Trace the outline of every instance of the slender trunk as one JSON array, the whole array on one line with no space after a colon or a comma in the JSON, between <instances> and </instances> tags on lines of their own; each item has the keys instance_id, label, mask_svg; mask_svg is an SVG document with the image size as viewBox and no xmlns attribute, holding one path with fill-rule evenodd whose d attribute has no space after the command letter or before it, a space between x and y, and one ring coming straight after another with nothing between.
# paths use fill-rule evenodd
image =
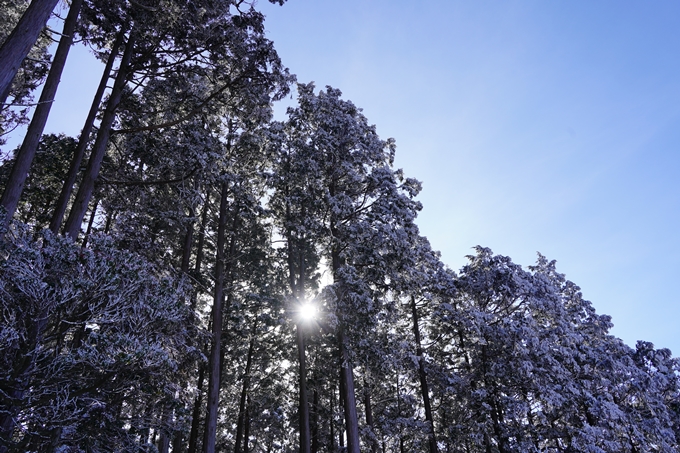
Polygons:
<instances>
[{"instance_id":1,"label":"slender trunk","mask_svg":"<svg viewBox=\"0 0 680 453\"><path fill-rule=\"evenodd\" d=\"M70 48L73 41L73 35L83 0L73 0L64 24L63 31L37 106L21 146L17 154L15 163L11 171L0 203L7 211L7 222L13 216L18 204L32 162L36 153L61 77ZM34 0L29 7L30 8L39 0ZM0 59L3 63L5 59Z\"/></svg>"},{"instance_id":2,"label":"slender trunk","mask_svg":"<svg viewBox=\"0 0 680 453\"><path fill-rule=\"evenodd\" d=\"M429 453L438 453L437 443L434 429L434 425L428 384L421 342L421 337L419 327L419 321L415 297L411 295L411 307L413 326L413 331L415 339L416 349L416 353L418 360L418 372L422 396L425 412L425 417L429 427L428 440L429 438Z\"/></svg>"},{"instance_id":3,"label":"slender trunk","mask_svg":"<svg viewBox=\"0 0 680 453\"><path fill-rule=\"evenodd\" d=\"M340 324L338 335L338 345L340 354L341 366L341 390L344 407L348 453L360 453L358 420L356 406L355 387L352 366L349 355L346 335L342 326L343 318L342 313L339 313ZM341 301L344 296L341 282L339 282L338 274L342 265L342 261L338 244L336 243L332 245L331 256L332 271L335 283L340 283L340 289L338 292L338 297ZM336 225L334 220L331 220L330 230L333 237L338 238L339 236ZM331 196L334 191L332 187Z\"/></svg>"},{"instance_id":4,"label":"slender trunk","mask_svg":"<svg viewBox=\"0 0 680 453\"><path fill-rule=\"evenodd\" d=\"M343 396L344 404L345 421L347 434L347 441L348 453L360 453L358 420L356 406L355 390L353 372L347 347L347 338L341 328L338 338L339 346L342 360L341 367L341 378L342 388L344 392Z\"/></svg>"},{"instance_id":5,"label":"slender trunk","mask_svg":"<svg viewBox=\"0 0 680 453\"><path fill-rule=\"evenodd\" d=\"M368 381L364 378L364 403L366 414L366 421L367 425L371 427L373 438L369 441L371 441L371 449L373 453L377 453L379 447L376 434L372 411L371 400L370 387L369 389Z\"/></svg>"},{"instance_id":6,"label":"slender trunk","mask_svg":"<svg viewBox=\"0 0 680 453\"><path fill-rule=\"evenodd\" d=\"M319 449L319 419L318 415L319 409L319 392L315 387L313 394L313 400L312 405L310 425L311 433L311 453L318 453Z\"/></svg>"},{"instance_id":7,"label":"slender trunk","mask_svg":"<svg viewBox=\"0 0 680 453\"><path fill-rule=\"evenodd\" d=\"M310 438L309 409L307 387L305 347L305 341L303 327L300 321L296 327L296 333L298 350L299 366L299 413L300 433L299 437L300 445L300 453L310 453Z\"/></svg>"},{"instance_id":8,"label":"slender trunk","mask_svg":"<svg viewBox=\"0 0 680 453\"><path fill-rule=\"evenodd\" d=\"M82 247L84 248L87 246L88 240L91 234L94 221L99 203L100 199L95 199L95 202L91 212L90 219L89 217L87 229L83 240Z\"/></svg>"},{"instance_id":9,"label":"slender trunk","mask_svg":"<svg viewBox=\"0 0 680 453\"><path fill-rule=\"evenodd\" d=\"M245 418L244 443L243 453L248 453L249 449L250 427L251 427L250 410L250 400L249 395L246 400Z\"/></svg>"},{"instance_id":10,"label":"slender trunk","mask_svg":"<svg viewBox=\"0 0 680 453\"><path fill-rule=\"evenodd\" d=\"M397 402L397 417L402 417L401 404L401 397L400 386L399 375L397 374L396 384ZM400 453L405 453L405 445L402 426L400 424L399 429L399 449Z\"/></svg>"},{"instance_id":11,"label":"slender trunk","mask_svg":"<svg viewBox=\"0 0 680 453\"><path fill-rule=\"evenodd\" d=\"M338 405L338 410L340 411L339 418L338 442L340 451L344 451L345 441L344 443L345 435L344 412L345 403L344 402L344 383L340 374L339 384Z\"/></svg>"},{"instance_id":12,"label":"slender trunk","mask_svg":"<svg viewBox=\"0 0 680 453\"><path fill-rule=\"evenodd\" d=\"M59 232L62 222L82 161L94 124L111 72L114 62L117 57L119 48L124 38L124 32L121 30L118 34L111 50L101 79L95 95L83 128L66 177L52 217L50 221L50 229L55 235Z\"/></svg>"},{"instance_id":13,"label":"slender trunk","mask_svg":"<svg viewBox=\"0 0 680 453\"><path fill-rule=\"evenodd\" d=\"M244 432L246 421L246 401L249 389L250 373L254 349L256 332L255 331L256 325L254 324L247 355L246 366L242 385L242 389L239 402L239 408L237 426L235 444L235 453L242 453L241 444L244 438Z\"/></svg>"},{"instance_id":14,"label":"slender trunk","mask_svg":"<svg viewBox=\"0 0 680 453\"><path fill-rule=\"evenodd\" d=\"M335 444L334 428L335 424L335 416L334 407L335 391L334 387L331 388L330 403L330 423L329 430L330 440L329 444L331 453L336 451Z\"/></svg>"},{"instance_id":15,"label":"slender trunk","mask_svg":"<svg viewBox=\"0 0 680 453\"><path fill-rule=\"evenodd\" d=\"M65 234L76 241L85 212L93 191L95 181L98 176L108 143L112 125L115 118L117 109L122 97L130 67L130 62L132 57L135 39L135 32L133 28L130 33L113 87L93 147L87 167L65 226Z\"/></svg>"},{"instance_id":16,"label":"slender trunk","mask_svg":"<svg viewBox=\"0 0 680 453\"><path fill-rule=\"evenodd\" d=\"M197 447L200 424L200 410L202 402L202 398L203 392L202 392L205 376L205 367L201 365L199 372L197 387L197 391L198 393L195 400L192 415L192 421L190 433L187 453L196 453Z\"/></svg>"},{"instance_id":17,"label":"slender trunk","mask_svg":"<svg viewBox=\"0 0 680 453\"><path fill-rule=\"evenodd\" d=\"M47 22L58 1L59 0L32 0L30 4L15 27L0 48L0 100L4 103L8 96L10 91L12 82L23 61L36 41Z\"/></svg>"},{"instance_id":18,"label":"slender trunk","mask_svg":"<svg viewBox=\"0 0 680 453\"><path fill-rule=\"evenodd\" d=\"M188 224L183 243L182 252L181 267L182 273L188 273L189 269L193 241L196 210L192 204L189 208L190 210L191 219ZM197 177L194 182L194 190L199 190L199 178Z\"/></svg>"},{"instance_id":19,"label":"slender trunk","mask_svg":"<svg viewBox=\"0 0 680 453\"><path fill-rule=\"evenodd\" d=\"M217 414L219 403L220 370L222 323L222 304L224 296L225 240L225 234L228 210L228 186L226 181L222 183L218 226L217 245L215 272L215 284L213 308L213 332L212 345L209 366L209 378L204 442L203 453L215 453L215 448L217 424Z\"/></svg>"}]
</instances>

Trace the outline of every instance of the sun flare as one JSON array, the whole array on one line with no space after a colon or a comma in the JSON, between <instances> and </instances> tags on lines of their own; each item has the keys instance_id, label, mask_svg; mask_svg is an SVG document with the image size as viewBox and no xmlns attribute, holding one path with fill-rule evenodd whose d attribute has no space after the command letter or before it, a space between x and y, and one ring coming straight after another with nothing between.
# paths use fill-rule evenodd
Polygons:
<instances>
[{"instance_id":1,"label":"sun flare","mask_svg":"<svg viewBox=\"0 0 680 453\"><path fill-rule=\"evenodd\" d=\"M305 303L300 306L299 311L299 315L302 320L308 321L314 318L317 312L317 309L315 305L309 303Z\"/></svg>"}]
</instances>

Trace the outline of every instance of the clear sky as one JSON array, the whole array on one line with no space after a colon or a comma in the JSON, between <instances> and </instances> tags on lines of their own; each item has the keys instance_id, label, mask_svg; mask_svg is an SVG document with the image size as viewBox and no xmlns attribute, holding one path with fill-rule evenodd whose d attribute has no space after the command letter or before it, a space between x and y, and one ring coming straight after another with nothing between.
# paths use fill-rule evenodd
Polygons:
<instances>
[{"instance_id":1,"label":"clear sky","mask_svg":"<svg viewBox=\"0 0 680 453\"><path fill-rule=\"evenodd\" d=\"M336 87L361 108L383 138L397 139L397 165L424 183L420 228L450 267L459 269L475 244L486 246L522 265L534 264L537 251L558 262L558 269L579 286L598 311L613 316L613 333L632 345L641 338L680 355L680 234L680 2L675 1L505 0L289 0L282 8L261 0L258 5L267 15L266 27L283 60L300 81Z\"/></svg>"},{"instance_id":2,"label":"clear sky","mask_svg":"<svg viewBox=\"0 0 680 453\"><path fill-rule=\"evenodd\" d=\"M641 338L679 354L680 277L680 1L503 0L289 0L282 8L260 0L258 6L267 16L266 26L283 60L300 81L336 87L361 108L382 137L397 139L397 164L408 175L424 182L420 228L450 267L458 270L477 243L526 266L534 263L537 251L558 262L558 269L580 286L599 313L612 314L615 334L631 345ZM81 128L101 71L93 69L86 51L82 47L71 53L47 130L76 135Z\"/></svg>"}]
</instances>

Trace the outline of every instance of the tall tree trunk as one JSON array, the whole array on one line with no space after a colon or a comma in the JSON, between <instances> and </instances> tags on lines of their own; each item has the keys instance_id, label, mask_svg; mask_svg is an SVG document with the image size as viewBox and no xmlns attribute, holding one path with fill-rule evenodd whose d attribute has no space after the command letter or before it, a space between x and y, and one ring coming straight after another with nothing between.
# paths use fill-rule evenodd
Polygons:
<instances>
[{"instance_id":1,"label":"tall tree trunk","mask_svg":"<svg viewBox=\"0 0 680 453\"><path fill-rule=\"evenodd\" d=\"M318 453L319 449L319 413L319 391L315 387L313 394L312 410L310 411L311 420L310 418L311 440L311 446L310 453Z\"/></svg>"},{"instance_id":2,"label":"tall tree trunk","mask_svg":"<svg viewBox=\"0 0 680 453\"><path fill-rule=\"evenodd\" d=\"M374 437L371 440L371 449L373 453L377 453L379 447L377 439L375 427L373 418L371 400L371 394L369 385L367 379L364 379L364 401L366 420L367 425L371 427L372 433Z\"/></svg>"},{"instance_id":3,"label":"tall tree trunk","mask_svg":"<svg viewBox=\"0 0 680 453\"><path fill-rule=\"evenodd\" d=\"M300 453L310 453L310 436L309 413L309 407L307 389L305 346L304 329L301 321L296 324L296 336L298 349L299 369L299 413L300 433L299 437L300 447Z\"/></svg>"},{"instance_id":4,"label":"tall tree trunk","mask_svg":"<svg viewBox=\"0 0 680 453\"><path fill-rule=\"evenodd\" d=\"M0 48L0 100L3 104L8 96L10 91L12 82L23 61L36 41L47 22L58 1L59 0L33 0L30 4L13 30L6 40Z\"/></svg>"},{"instance_id":5,"label":"tall tree trunk","mask_svg":"<svg viewBox=\"0 0 680 453\"><path fill-rule=\"evenodd\" d=\"M242 384L242 389L239 401L239 408L235 444L235 453L242 453L241 444L244 438L244 433L246 421L246 401L249 389L250 375L255 343L256 327L256 322L254 322L247 355L246 366Z\"/></svg>"},{"instance_id":6,"label":"tall tree trunk","mask_svg":"<svg viewBox=\"0 0 680 453\"><path fill-rule=\"evenodd\" d=\"M88 240L91 234L96 213L100 199L96 198L88 221L88 225L83 239L82 247L84 248L87 246Z\"/></svg>"},{"instance_id":7,"label":"tall tree trunk","mask_svg":"<svg viewBox=\"0 0 680 453\"><path fill-rule=\"evenodd\" d=\"M416 352L418 360L418 372L422 396L425 412L425 417L429 427L428 439L429 439L429 453L438 453L438 449L436 439L428 384L421 342L421 337L419 327L419 321L415 297L411 295L411 307L414 338L415 336Z\"/></svg>"},{"instance_id":8,"label":"tall tree trunk","mask_svg":"<svg viewBox=\"0 0 680 453\"><path fill-rule=\"evenodd\" d=\"M116 115L117 108L120 103L130 68L130 63L133 53L135 38L134 28L130 33L113 87L93 147L87 167L65 226L65 234L76 241L85 212L92 195L95 181L98 176L108 143L112 125Z\"/></svg>"},{"instance_id":9,"label":"tall tree trunk","mask_svg":"<svg viewBox=\"0 0 680 453\"><path fill-rule=\"evenodd\" d=\"M345 421L347 436L347 453L360 453L358 419L356 406L355 387L352 366L349 355L346 336L343 324L343 314L339 312L340 324L338 334L338 345L340 356L341 385L340 387L344 404ZM340 283L340 288L338 292L339 303L344 296L341 282L339 280L339 274L342 264L338 243L332 245L331 258L332 272L335 283ZM335 221L331 220L330 228L332 237L337 238L339 237ZM331 186L331 196L334 192L334 188Z\"/></svg>"},{"instance_id":10,"label":"tall tree trunk","mask_svg":"<svg viewBox=\"0 0 680 453\"><path fill-rule=\"evenodd\" d=\"M107 62L84 125L80 135L78 143L54 211L51 218L49 228L54 234L58 234L80 168L94 124L95 119L109 80L112 68L124 38L124 32L122 29L118 34L111 50L109 54Z\"/></svg>"},{"instance_id":11,"label":"tall tree trunk","mask_svg":"<svg viewBox=\"0 0 680 453\"><path fill-rule=\"evenodd\" d=\"M342 360L341 367L341 380L343 393L345 420L347 435L347 448L348 453L360 453L358 420L356 408L355 387L352 367L347 346L347 338L341 327L338 337L338 341Z\"/></svg>"},{"instance_id":12,"label":"tall tree trunk","mask_svg":"<svg viewBox=\"0 0 680 453\"><path fill-rule=\"evenodd\" d=\"M205 377L205 366L201 365L199 370L199 374L197 384L197 393L192 413L192 422L191 426L188 446L187 453L196 453L200 426L200 407L201 409L203 391L202 390Z\"/></svg>"},{"instance_id":13,"label":"tall tree trunk","mask_svg":"<svg viewBox=\"0 0 680 453\"><path fill-rule=\"evenodd\" d=\"M329 434L330 440L329 444L330 450L333 453L336 451L335 444L334 430L335 424L334 400L335 398L335 388L331 386L330 405L330 413Z\"/></svg>"},{"instance_id":14,"label":"tall tree trunk","mask_svg":"<svg viewBox=\"0 0 680 453\"><path fill-rule=\"evenodd\" d=\"M73 35L83 0L73 0L64 24L61 38L40 96L39 101L21 146L16 156L16 161L11 171L0 203L7 211L7 222L13 216L18 204L31 165L37 150L61 77L69 51L73 41ZM37 0L33 0L29 8L30 9ZM0 59L3 63L5 59Z\"/></svg>"},{"instance_id":15,"label":"tall tree trunk","mask_svg":"<svg viewBox=\"0 0 680 453\"><path fill-rule=\"evenodd\" d=\"M220 201L215 272L215 284L213 306L212 346L209 364L209 378L204 440L203 453L215 453L215 448L217 424L217 414L219 402L221 343L223 314L222 309L222 303L224 298L225 260L225 234L228 210L228 186L226 180L222 185Z\"/></svg>"},{"instance_id":16,"label":"tall tree trunk","mask_svg":"<svg viewBox=\"0 0 680 453\"><path fill-rule=\"evenodd\" d=\"M243 453L249 453L249 447L250 429L251 425L250 408L250 398L248 395L246 401L245 416L244 443Z\"/></svg>"},{"instance_id":17,"label":"tall tree trunk","mask_svg":"<svg viewBox=\"0 0 680 453\"><path fill-rule=\"evenodd\" d=\"M339 384L338 391L338 411L340 412L339 417L338 442L339 447L340 451L344 451L345 441L344 442L345 436L344 411L345 404L344 403L344 389L343 391L344 384L340 374Z\"/></svg>"}]
</instances>

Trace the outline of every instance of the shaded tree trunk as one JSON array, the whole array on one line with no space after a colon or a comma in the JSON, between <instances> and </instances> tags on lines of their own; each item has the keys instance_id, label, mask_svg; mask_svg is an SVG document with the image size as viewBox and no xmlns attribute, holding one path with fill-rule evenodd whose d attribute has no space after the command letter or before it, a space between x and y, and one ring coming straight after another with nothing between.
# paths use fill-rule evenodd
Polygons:
<instances>
[{"instance_id":1,"label":"shaded tree trunk","mask_svg":"<svg viewBox=\"0 0 680 453\"><path fill-rule=\"evenodd\" d=\"M111 130L116 114L117 109L122 97L130 67L130 62L132 57L136 33L132 30L128 39L116 78L93 147L87 167L65 226L65 235L69 236L76 241L87 206L92 196L95 181L99 173L109 140Z\"/></svg>"},{"instance_id":2,"label":"shaded tree trunk","mask_svg":"<svg viewBox=\"0 0 680 453\"><path fill-rule=\"evenodd\" d=\"M11 171L0 203L7 210L7 222L13 216L18 204L31 165L36 153L61 77L69 51L73 41L73 35L83 0L73 0L64 24L61 38L59 43L35 111L21 146L17 153L15 163ZM34 0L29 7L30 8L39 0ZM4 64L4 60L0 55L0 60Z\"/></svg>"},{"instance_id":3,"label":"shaded tree trunk","mask_svg":"<svg viewBox=\"0 0 680 453\"><path fill-rule=\"evenodd\" d=\"M377 453L379 446L377 441L377 437L374 436L376 432L373 418L371 400L371 396L370 389L368 383L366 379L364 379L364 403L366 414L365 413L367 426L370 426L374 437L371 441L371 449L373 453Z\"/></svg>"},{"instance_id":4,"label":"shaded tree trunk","mask_svg":"<svg viewBox=\"0 0 680 453\"><path fill-rule=\"evenodd\" d=\"M435 435L433 417L429 393L429 389L424 361L423 352L419 327L419 321L415 297L411 295L411 310L416 349L416 354L418 358L418 372L422 396L425 412L425 417L429 427L428 439L429 453L438 453L438 449Z\"/></svg>"},{"instance_id":5,"label":"shaded tree trunk","mask_svg":"<svg viewBox=\"0 0 680 453\"><path fill-rule=\"evenodd\" d=\"M310 453L310 436L309 413L309 407L307 389L307 385L305 347L305 341L303 327L299 321L296 327L296 335L298 351L299 367L299 412L300 434L299 438L300 444L300 453Z\"/></svg>"},{"instance_id":6,"label":"shaded tree trunk","mask_svg":"<svg viewBox=\"0 0 680 453\"><path fill-rule=\"evenodd\" d=\"M239 402L239 408L237 426L235 444L235 453L241 453L245 450L247 450L247 436L245 439L246 448L242 450L241 448L241 444L244 439L244 434L246 422L246 415L247 409L246 405L249 388L250 375L255 343L255 335L256 323L254 323L247 355L246 366L242 385L242 389Z\"/></svg>"},{"instance_id":7,"label":"shaded tree trunk","mask_svg":"<svg viewBox=\"0 0 680 453\"><path fill-rule=\"evenodd\" d=\"M82 246L83 248L87 246L88 240L91 234L95 217L99 203L100 199L95 199L95 202L93 207L88 221L88 225L84 236Z\"/></svg>"},{"instance_id":8,"label":"shaded tree trunk","mask_svg":"<svg viewBox=\"0 0 680 453\"><path fill-rule=\"evenodd\" d=\"M212 327L212 344L209 365L209 379L203 453L215 453L217 422L217 412L219 404L220 371L222 325L223 321L222 305L224 297L225 263L225 234L228 210L228 186L226 181L222 183L217 234L217 245L215 271L215 282Z\"/></svg>"},{"instance_id":9,"label":"shaded tree trunk","mask_svg":"<svg viewBox=\"0 0 680 453\"><path fill-rule=\"evenodd\" d=\"M30 4L13 30L6 40L0 48L0 101L4 103L8 96L10 91L12 82L18 71L23 61L36 41L47 22L58 1L59 0L33 0Z\"/></svg>"},{"instance_id":10,"label":"shaded tree trunk","mask_svg":"<svg viewBox=\"0 0 680 453\"><path fill-rule=\"evenodd\" d=\"M311 453L318 453L319 449L319 391L315 387L313 394L312 410L310 411L311 420L310 418L311 440Z\"/></svg>"},{"instance_id":11,"label":"shaded tree trunk","mask_svg":"<svg viewBox=\"0 0 680 453\"><path fill-rule=\"evenodd\" d=\"M360 453L358 420L356 408L355 388L354 381L353 372L347 348L347 339L342 328L338 335L338 340L342 362L341 365L341 379L343 396L345 420L347 435L347 441L348 453Z\"/></svg>"},{"instance_id":12,"label":"shaded tree trunk","mask_svg":"<svg viewBox=\"0 0 680 453\"><path fill-rule=\"evenodd\" d=\"M85 152L94 124L95 119L104 95L114 62L117 57L119 48L124 38L124 32L121 30L118 34L109 55L103 74L96 92L83 128L80 135L78 143L54 211L51 218L49 228L54 234L58 234L74 186L76 181Z\"/></svg>"}]
</instances>

